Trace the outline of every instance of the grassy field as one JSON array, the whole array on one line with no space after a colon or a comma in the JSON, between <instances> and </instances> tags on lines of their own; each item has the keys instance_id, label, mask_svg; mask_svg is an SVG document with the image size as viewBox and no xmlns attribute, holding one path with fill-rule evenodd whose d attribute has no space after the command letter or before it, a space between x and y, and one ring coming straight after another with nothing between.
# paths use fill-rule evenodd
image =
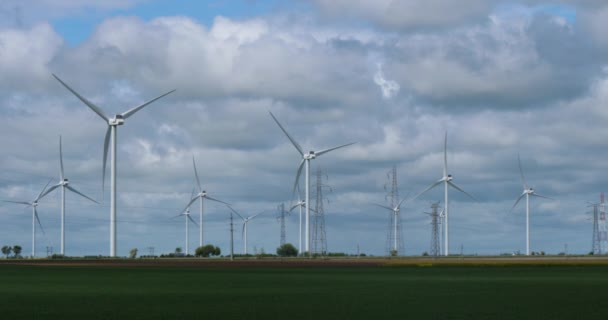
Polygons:
<instances>
[{"instance_id":1,"label":"grassy field","mask_svg":"<svg viewBox=\"0 0 608 320\"><path fill-rule=\"evenodd\" d=\"M223 268L48 266L0 265L0 319L279 319L604 319L608 313L608 266L405 266L332 268Z\"/></svg>"}]
</instances>

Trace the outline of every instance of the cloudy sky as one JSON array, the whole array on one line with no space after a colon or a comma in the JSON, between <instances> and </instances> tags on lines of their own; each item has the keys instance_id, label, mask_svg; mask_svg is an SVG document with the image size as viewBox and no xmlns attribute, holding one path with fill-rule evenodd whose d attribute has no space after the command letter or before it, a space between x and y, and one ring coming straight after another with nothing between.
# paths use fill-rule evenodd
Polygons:
<instances>
[{"instance_id":1,"label":"cloudy sky","mask_svg":"<svg viewBox=\"0 0 608 320\"><path fill-rule=\"evenodd\" d=\"M452 252L491 254L525 250L525 208L510 209L522 190L517 162L519 152L528 182L541 194L556 200L533 199L531 206L532 251L583 253L590 252L592 225L588 202L597 202L605 186L608 128L608 5L599 0L462 0L393 1L389 0L157 1L31 0L27 6L16 0L0 2L0 149L0 200L32 200L50 179L59 180L58 141L62 134L66 174L73 186L103 203L98 206L71 193L67 195L66 244L67 255L109 255L109 187L102 200L101 175L105 123L52 77L53 72L109 114L119 113L169 90L178 91L135 114L118 131L118 255L127 255L129 249L154 247L156 254L184 246L184 220L172 219L187 202L195 183L191 159L195 156L202 183L210 195L228 202L244 216L267 210L249 225L249 249L273 253L281 240L276 206L289 201L300 156L268 114L271 110L305 149L320 149L353 141L358 143L313 160L312 169L322 168L327 174L326 228L328 251L385 253L389 214L372 203L385 203L387 172L396 165L401 196L418 193L442 176L443 138L447 130L449 170L458 185L475 196L476 202L457 192L450 192L450 236ZM443 189L437 188L402 208L402 235L406 255L429 251L431 232L428 210L432 201L443 201ZM31 249L31 211L19 205L4 203L0 205L0 245L21 244L27 254ZM38 233L38 255L45 255L47 245L59 252L59 192L42 199L38 212L46 233ZM206 202L205 241L220 246L225 254L229 249L229 213L224 206ZM297 216L287 217L287 241L297 244ZM243 250L239 224L235 239L236 251ZM198 243L197 233L191 228L191 249Z\"/></svg>"}]
</instances>

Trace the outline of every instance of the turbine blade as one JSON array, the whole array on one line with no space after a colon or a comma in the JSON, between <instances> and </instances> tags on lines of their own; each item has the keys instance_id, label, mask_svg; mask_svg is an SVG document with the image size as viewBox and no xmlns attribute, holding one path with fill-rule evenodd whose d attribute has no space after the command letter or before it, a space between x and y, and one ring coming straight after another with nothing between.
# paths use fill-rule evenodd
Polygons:
<instances>
[{"instance_id":1,"label":"turbine blade","mask_svg":"<svg viewBox=\"0 0 608 320\"><path fill-rule=\"evenodd\" d=\"M62 182L64 179L64 169L62 157L62 139L60 134L59 144L60 162L60 176Z\"/></svg>"},{"instance_id":2,"label":"turbine blade","mask_svg":"<svg viewBox=\"0 0 608 320\"><path fill-rule=\"evenodd\" d=\"M200 197L197 196L193 198L190 201L181 212L183 213L184 212L189 209L189 208L192 204L193 203Z\"/></svg>"},{"instance_id":3,"label":"turbine blade","mask_svg":"<svg viewBox=\"0 0 608 320\"><path fill-rule=\"evenodd\" d=\"M98 204L100 203L97 201L85 195L74 188L68 185L66 185L66 188L75 193L89 200Z\"/></svg>"},{"instance_id":4,"label":"turbine blade","mask_svg":"<svg viewBox=\"0 0 608 320\"><path fill-rule=\"evenodd\" d=\"M249 217L248 220L251 220L260 215L266 212L267 211L263 211L261 212L260 212L254 215Z\"/></svg>"},{"instance_id":5,"label":"turbine blade","mask_svg":"<svg viewBox=\"0 0 608 320\"><path fill-rule=\"evenodd\" d=\"M292 200L296 191L296 189L297 187L299 192L299 178L301 174L305 162L304 158L300 163L300 164L297 171L292 193ZM298 196L300 196L300 194L298 191Z\"/></svg>"},{"instance_id":6,"label":"turbine blade","mask_svg":"<svg viewBox=\"0 0 608 320\"><path fill-rule=\"evenodd\" d=\"M235 210L229 205L228 206L229 209L243 220L245 221L245 218L244 218Z\"/></svg>"},{"instance_id":7,"label":"turbine blade","mask_svg":"<svg viewBox=\"0 0 608 320\"><path fill-rule=\"evenodd\" d=\"M245 228L247 222L245 222L243 223L242 234L242 238L244 238Z\"/></svg>"},{"instance_id":8,"label":"turbine blade","mask_svg":"<svg viewBox=\"0 0 608 320\"><path fill-rule=\"evenodd\" d=\"M528 189L528 186L526 181L525 178L522 167L519 152L518 155L518 162L520 173L522 183L525 189Z\"/></svg>"},{"instance_id":9,"label":"turbine blade","mask_svg":"<svg viewBox=\"0 0 608 320\"><path fill-rule=\"evenodd\" d=\"M194 155L193 157L193 164L195 176L198 188L199 188L199 192L201 192L203 191L201 185L198 174L195 162Z\"/></svg>"},{"instance_id":10,"label":"turbine blade","mask_svg":"<svg viewBox=\"0 0 608 320\"><path fill-rule=\"evenodd\" d=\"M172 217L171 219L174 219L182 216L183 215L185 214L181 213L177 215Z\"/></svg>"},{"instance_id":11,"label":"turbine blade","mask_svg":"<svg viewBox=\"0 0 608 320\"><path fill-rule=\"evenodd\" d=\"M513 206L512 205L511 211L515 208L520 201L525 195L527 193L523 192L516 200L516 201Z\"/></svg>"},{"instance_id":12,"label":"turbine blade","mask_svg":"<svg viewBox=\"0 0 608 320\"><path fill-rule=\"evenodd\" d=\"M439 180L432 184L424 190L414 197L411 199L414 200L423 194L432 189L436 186L445 181L444 180L443 178Z\"/></svg>"},{"instance_id":13,"label":"turbine blade","mask_svg":"<svg viewBox=\"0 0 608 320\"><path fill-rule=\"evenodd\" d=\"M42 190L39 194L37 198L36 198L34 202L40 199L44 193L46 189L52 180L53 179L50 179Z\"/></svg>"},{"instance_id":14,"label":"turbine blade","mask_svg":"<svg viewBox=\"0 0 608 320\"><path fill-rule=\"evenodd\" d=\"M293 211L294 209L300 206L300 204L295 204L297 205L293 205L289 210L289 212Z\"/></svg>"},{"instance_id":15,"label":"turbine blade","mask_svg":"<svg viewBox=\"0 0 608 320\"><path fill-rule=\"evenodd\" d=\"M187 215L186 215L188 219L189 220L195 225L198 227L198 225L192 218L189 214Z\"/></svg>"},{"instance_id":16,"label":"turbine blade","mask_svg":"<svg viewBox=\"0 0 608 320\"><path fill-rule=\"evenodd\" d=\"M21 201L19 201L3 200L3 202L13 203L17 204L21 204L28 205L28 206L33 205L29 202Z\"/></svg>"},{"instance_id":17,"label":"turbine blade","mask_svg":"<svg viewBox=\"0 0 608 320\"><path fill-rule=\"evenodd\" d=\"M532 193L531 194L531 195L537 197L546 199L551 200L556 200L556 199L540 195L534 192Z\"/></svg>"},{"instance_id":18,"label":"turbine blade","mask_svg":"<svg viewBox=\"0 0 608 320\"><path fill-rule=\"evenodd\" d=\"M272 112L269 111L269 112L271 116L280 128L288 138L297 150L303 157L304 153L304 152L300 145L294 140L276 118L272 113Z\"/></svg>"},{"instance_id":19,"label":"turbine blade","mask_svg":"<svg viewBox=\"0 0 608 320\"><path fill-rule=\"evenodd\" d=\"M225 202L214 198L209 196L205 196L205 198L210 200L213 201L221 203L228 205L229 204Z\"/></svg>"},{"instance_id":20,"label":"turbine blade","mask_svg":"<svg viewBox=\"0 0 608 320\"><path fill-rule=\"evenodd\" d=\"M400 208L401 204L408 198L409 194L407 195L401 200L396 208Z\"/></svg>"},{"instance_id":21,"label":"turbine blade","mask_svg":"<svg viewBox=\"0 0 608 320\"><path fill-rule=\"evenodd\" d=\"M331 148L326 149L316 152L315 153L316 156L321 156L321 155L337 149L352 145L356 143L357 142L354 142L346 144Z\"/></svg>"},{"instance_id":22,"label":"turbine blade","mask_svg":"<svg viewBox=\"0 0 608 320\"><path fill-rule=\"evenodd\" d=\"M387 206L382 205L374 203L373 204L379 207L384 208L391 211L394 211L394 209Z\"/></svg>"},{"instance_id":23,"label":"turbine blade","mask_svg":"<svg viewBox=\"0 0 608 320\"><path fill-rule=\"evenodd\" d=\"M104 149L102 169L102 196L105 192L105 180L107 163L108 151L111 133L111 126L108 126L105 137L104 142Z\"/></svg>"},{"instance_id":24,"label":"turbine blade","mask_svg":"<svg viewBox=\"0 0 608 320\"><path fill-rule=\"evenodd\" d=\"M159 99L176 91L175 89L174 89L157 97L146 102L123 113L120 115L124 118L122 119L126 119L128 118L143 108Z\"/></svg>"},{"instance_id":25,"label":"turbine blade","mask_svg":"<svg viewBox=\"0 0 608 320\"><path fill-rule=\"evenodd\" d=\"M48 189L35 200L37 200L41 199L54 190L60 186L60 184L56 184L58 185L55 185Z\"/></svg>"},{"instance_id":26,"label":"turbine blade","mask_svg":"<svg viewBox=\"0 0 608 320\"><path fill-rule=\"evenodd\" d=\"M192 200L195 196L195 188L192 189L190 200L191 198Z\"/></svg>"},{"instance_id":27,"label":"turbine blade","mask_svg":"<svg viewBox=\"0 0 608 320\"><path fill-rule=\"evenodd\" d=\"M40 221L36 208L34 206L34 213L36 214L34 214L39 226L40 226L40 228L43 234L45 234L44 228L43 227Z\"/></svg>"},{"instance_id":28,"label":"turbine blade","mask_svg":"<svg viewBox=\"0 0 608 320\"><path fill-rule=\"evenodd\" d=\"M85 98L83 97L70 87L57 76L54 73L53 76L54 77L67 89L71 92L79 99L84 103L93 111L103 119L106 121L109 121L109 118L105 115L101 109Z\"/></svg>"},{"instance_id":29,"label":"turbine blade","mask_svg":"<svg viewBox=\"0 0 608 320\"><path fill-rule=\"evenodd\" d=\"M448 172L447 159L447 131L445 132L444 147L444 177L447 177Z\"/></svg>"},{"instance_id":30,"label":"turbine blade","mask_svg":"<svg viewBox=\"0 0 608 320\"><path fill-rule=\"evenodd\" d=\"M472 199L476 201L478 200L470 194L466 192L462 189L456 185L451 181L448 181L448 184L457 190L465 194L471 198Z\"/></svg>"}]
</instances>

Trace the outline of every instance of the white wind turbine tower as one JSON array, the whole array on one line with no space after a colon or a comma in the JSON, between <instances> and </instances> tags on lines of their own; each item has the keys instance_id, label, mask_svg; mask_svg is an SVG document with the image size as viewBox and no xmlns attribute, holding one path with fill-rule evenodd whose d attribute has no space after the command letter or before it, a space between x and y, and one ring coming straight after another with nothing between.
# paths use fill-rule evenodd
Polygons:
<instances>
[{"instance_id":1,"label":"white wind turbine tower","mask_svg":"<svg viewBox=\"0 0 608 320\"><path fill-rule=\"evenodd\" d=\"M14 203L19 204L23 204L29 207L30 205L32 208L32 257L35 257L36 247L36 223L37 221L44 235L44 231L38 216L37 210L38 202L44 195L46 189L52 180L52 178L45 186L39 194L34 200L30 202L26 201L16 201L4 200L4 202Z\"/></svg>"},{"instance_id":2,"label":"white wind turbine tower","mask_svg":"<svg viewBox=\"0 0 608 320\"><path fill-rule=\"evenodd\" d=\"M228 204L228 208L243 220L243 225L242 236L244 240L244 254L247 255L247 226L250 221L264 212L261 212L251 216L245 218L242 216L230 206Z\"/></svg>"},{"instance_id":3,"label":"white wind turbine tower","mask_svg":"<svg viewBox=\"0 0 608 320\"><path fill-rule=\"evenodd\" d=\"M198 226L196 222L194 221L190 215L190 206L189 206L185 209L186 210L173 218L176 218L182 216L186 217L185 221L186 225L186 234L185 232L186 239L185 243L186 257L189 253L189 224L191 221L194 225ZM191 198L194 198L194 188L191 195Z\"/></svg>"},{"instance_id":4,"label":"white wind turbine tower","mask_svg":"<svg viewBox=\"0 0 608 320\"><path fill-rule=\"evenodd\" d=\"M111 139L111 188L110 211L110 256L115 258L116 254L116 175L117 169L116 162L117 140L117 127L124 124L124 121L143 108L155 101L175 91L176 90L172 90L144 103L125 112L115 115L111 118L105 115L101 109L75 91L54 74L52 75L67 89L71 92L94 112L104 120L108 125L104 141L104 150L102 174L102 192L105 185L105 173L108 149Z\"/></svg>"},{"instance_id":5,"label":"white wind turbine tower","mask_svg":"<svg viewBox=\"0 0 608 320\"><path fill-rule=\"evenodd\" d=\"M418 198L421 195L432 189L443 182L444 186L445 208L444 206L445 214L445 225L444 229L445 233L445 237L444 239L445 243L444 248L445 246L444 252L445 256L449 256L449 213L448 190L448 185L459 191L465 194L471 198L471 199L476 200L473 196L463 190L452 182L453 179L451 174L448 174L447 157L447 132L445 133L444 148L444 156L443 177L439 180L434 183L413 198L414 199Z\"/></svg>"},{"instance_id":6,"label":"white wind turbine tower","mask_svg":"<svg viewBox=\"0 0 608 320\"><path fill-rule=\"evenodd\" d=\"M198 199L200 199L200 208L199 241L199 246L203 246L203 202L205 198L209 200L225 204L225 205L229 205L229 204L220 200L208 196L206 191L202 189L199 177L197 171L195 161L193 156L193 164L195 176L198 188L198 194L194 195L191 199L186 208L188 208Z\"/></svg>"},{"instance_id":7,"label":"white wind turbine tower","mask_svg":"<svg viewBox=\"0 0 608 320\"><path fill-rule=\"evenodd\" d=\"M303 158L299 165L297 172L293 190L295 191L304 165L305 167L305 204L310 203L310 165L310 161L328 152L354 144L354 142L330 148L315 152L316 151L310 151L306 154L303 148L293 139L271 112L269 112L271 116L290 141ZM309 253L310 241L310 231L309 227L310 217L310 207L306 204L305 223L305 249L306 253Z\"/></svg>"},{"instance_id":8,"label":"white wind turbine tower","mask_svg":"<svg viewBox=\"0 0 608 320\"><path fill-rule=\"evenodd\" d=\"M302 200L300 198L300 193L299 186L297 187L298 191L298 202L291 207L289 211L290 212L294 210L295 208L299 208L299 243L298 254L302 255L302 207L306 207L306 203ZM314 212L316 212L313 208L309 209Z\"/></svg>"},{"instance_id":9,"label":"white wind turbine tower","mask_svg":"<svg viewBox=\"0 0 608 320\"><path fill-rule=\"evenodd\" d=\"M529 256L530 254L530 241L529 220L529 197L532 196L553 200L554 199L544 196L540 195L535 192L534 188L528 186L524 176L520 158L518 153L518 161L521 178L522 183L524 188L523 192L516 200L511 210L513 210L524 196L526 197L526 255Z\"/></svg>"},{"instance_id":10,"label":"white wind turbine tower","mask_svg":"<svg viewBox=\"0 0 608 320\"><path fill-rule=\"evenodd\" d=\"M65 199L66 189L83 197L89 200L99 204L98 202L80 192L71 186L69 184L69 179L65 178L64 171L62 156L62 141L60 135L59 143L60 177L60 181L55 185L48 189L41 197L43 197L57 188L61 187L61 246L60 251L61 255L65 255Z\"/></svg>"},{"instance_id":11,"label":"white wind turbine tower","mask_svg":"<svg viewBox=\"0 0 608 320\"><path fill-rule=\"evenodd\" d=\"M393 208L383 205L377 204L373 204L375 205L393 212L394 220L394 242L393 249L395 252L399 252L398 249L398 243L397 239L399 239L398 235L397 237L398 231L398 225L400 209L401 204L406 200L407 196L406 196Z\"/></svg>"}]
</instances>

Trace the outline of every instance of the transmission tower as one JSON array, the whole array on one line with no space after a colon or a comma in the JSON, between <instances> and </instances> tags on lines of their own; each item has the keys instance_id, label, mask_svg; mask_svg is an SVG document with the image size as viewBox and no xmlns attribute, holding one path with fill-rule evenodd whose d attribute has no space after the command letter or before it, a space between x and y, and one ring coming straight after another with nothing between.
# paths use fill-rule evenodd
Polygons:
<instances>
[{"instance_id":1,"label":"transmission tower","mask_svg":"<svg viewBox=\"0 0 608 320\"><path fill-rule=\"evenodd\" d=\"M285 217L289 212L285 210L285 208L284 203L282 203L277 207L278 213L277 220L279 221L281 229L280 232L280 244L281 246L285 244L286 242L286 234L285 221Z\"/></svg>"},{"instance_id":2,"label":"transmission tower","mask_svg":"<svg viewBox=\"0 0 608 320\"><path fill-rule=\"evenodd\" d=\"M327 252L327 242L325 229L324 208L324 201L325 201L323 193L324 188L327 188L331 193L331 188L327 185L323 183L323 174L321 169L317 167L316 177L315 200L315 208L313 212L312 241L312 253L315 254L325 255ZM325 177L327 179L326 174Z\"/></svg>"},{"instance_id":3,"label":"transmission tower","mask_svg":"<svg viewBox=\"0 0 608 320\"><path fill-rule=\"evenodd\" d=\"M395 255L404 255L404 248L401 236L402 232L401 225L401 218L398 213L389 211L388 218L388 224L386 244L386 253L388 256ZM400 201L397 178L397 171L396 166L394 166L387 174L387 184L385 184L385 190L390 190L385 197L388 207L394 208L398 205Z\"/></svg>"},{"instance_id":4,"label":"transmission tower","mask_svg":"<svg viewBox=\"0 0 608 320\"><path fill-rule=\"evenodd\" d=\"M439 202L431 204L432 212L424 212L431 217L431 240L430 253L429 251L430 256L437 257L441 254L440 249L440 241L439 236L440 232L439 228L441 223L440 218L440 214L438 210L439 208Z\"/></svg>"},{"instance_id":5,"label":"transmission tower","mask_svg":"<svg viewBox=\"0 0 608 320\"><path fill-rule=\"evenodd\" d=\"M591 213L593 214L593 222L592 243L592 248L591 252L595 255L596 255L600 254L599 227L598 223L599 213L599 203L593 203L588 206L593 208Z\"/></svg>"},{"instance_id":6,"label":"transmission tower","mask_svg":"<svg viewBox=\"0 0 608 320\"><path fill-rule=\"evenodd\" d=\"M598 230L599 254L606 254L608 251L608 236L606 220L604 194L603 191L600 195L599 215L598 224Z\"/></svg>"}]
</instances>

